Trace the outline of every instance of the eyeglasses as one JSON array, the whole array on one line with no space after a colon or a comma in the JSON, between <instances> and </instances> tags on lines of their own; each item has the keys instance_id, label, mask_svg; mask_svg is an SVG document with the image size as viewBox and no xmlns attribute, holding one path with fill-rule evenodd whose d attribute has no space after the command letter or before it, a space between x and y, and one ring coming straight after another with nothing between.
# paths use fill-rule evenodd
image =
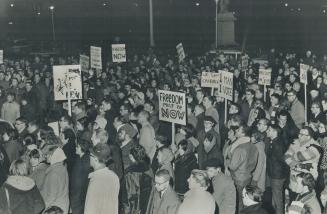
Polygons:
<instances>
[{"instance_id":1,"label":"eyeglasses","mask_svg":"<svg viewBox=\"0 0 327 214\"><path fill-rule=\"evenodd\" d=\"M161 186L161 185L166 183L167 182L168 182L168 180L161 183L157 182L155 182L155 186Z\"/></svg>"},{"instance_id":2,"label":"eyeglasses","mask_svg":"<svg viewBox=\"0 0 327 214\"><path fill-rule=\"evenodd\" d=\"M300 133L297 135L302 136L310 136L308 134Z\"/></svg>"}]
</instances>

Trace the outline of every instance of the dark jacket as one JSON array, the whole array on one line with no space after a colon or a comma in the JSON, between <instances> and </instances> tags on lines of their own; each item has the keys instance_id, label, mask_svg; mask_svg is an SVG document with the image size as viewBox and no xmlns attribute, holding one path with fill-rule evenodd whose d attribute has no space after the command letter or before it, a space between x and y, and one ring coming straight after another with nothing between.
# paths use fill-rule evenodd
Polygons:
<instances>
[{"instance_id":1,"label":"dark jacket","mask_svg":"<svg viewBox=\"0 0 327 214\"><path fill-rule=\"evenodd\" d=\"M10 206L10 210L12 214L36 214L41 213L45 206L44 202L40 193L33 180L30 178L23 176L9 176L5 184L0 188L0 213L6 213L8 210L8 202L5 189L7 189L9 197Z\"/></svg>"},{"instance_id":2,"label":"dark jacket","mask_svg":"<svg viewBox=\"0 0 327 214\"><path fill-rule=\"evenodd\" d=\"M84 207L87 190L89 179L88 181L88 176L91 171L90 162L90 156L89 154L85 154L81 157L76 157L75 162L73 166L72 171L70 178L70 205L72 209L73 214L83 214L84 212Z\"/></svg>"},{"instance_id":3,"label":"dark jacket","mask_svg":"<svg viewBox=\"0 0 327 214\"><path fill-rule=\"evenodd\" d=\"M174 171L175 177L175 190L177 193L184 194L189 190L188 185L187 179L190 177L191 173L192 170L198 168L197 160L193 152L181 156L179 156L175 161L175 173Z\"/></svg>"},{"instance_id":4,"label":"dark jacket","mask_svg":"<svg viewBox=\"0 0 327 214\"><path fill-rule=\"evenodd\" d=\"M6 181L9 170L10 164L10 162L6 152L2 145L0 143L0 188L5 181Z\"/></svg>"},{"instance_id":5,"label":"dark jacket","mask_svg":"<svg viewBox=\"0 0 327 214\"><path fill-rule=\"evenodd\" d=\"M288 166L285 161L284 159L284 155L287 150L283 141L281 137L276 138L270 142L268 144L266 148L266 161L267 165L266 166L267 172L270 177L271 178L276 179L280 179L287 178L288 176L288 170L289 172Z\"/></svg>"},{"instance_id":6,"label":"dark jacket","mask_svg":"<svg viewBox=\"0 0 327 214\"><path fill-rule=\"evenodd\" d=\"M240 212L240 214L268 214L268 212L264 209L262 208L262 204L260 203L258 204L253 205L243 208Z\"/></svg>"},{"instance_id":7,"label":"dark jacket","mask_svg":"<svg viewBox=\"0 0 327 214\"><path fill-rule=\"evenodd\" d=\"M199 167L200 169L204 169L204 162L209 159L214 158L216 158L223 162L222 148L221 145L221 137L213 128L207 132L209 133L209 132L213 134L215 142L214 143L213 147L208 151L205 150L204 142L206 133L205 132L203 129L199 134L197 138L199 142L199 145L197 149L198 155L198 159Z\"/></svg>"},{"instance_id":8,"label":"dark jacket","mask_svg":"<svg viewBox=\"0 0 327 214\"><path fill-rule=\"evenodd\" d=\"M67 158L65 161L65 162L67 165L67 170L69 175L71 174L73 165L74 165L77 154L76 156L76 146L74 142L68 142L62 148Z\"/></svg>"},{"instance_id":9,"label":"dark jacket","mask_svg":"<svg viewBox=\"0 0 327 214\"><path fill-rule=\"evenodd\" d=\"M143 162L141 163L134 163L127 168L125 174L125 179L127 190L128 205L130 209L132 212L130 213L135 213L132 211L141 211L141 213L145 213L146 211L149 198L152 189L153 175L152 171L148 164Z\"/></svg>"}]
</instances>

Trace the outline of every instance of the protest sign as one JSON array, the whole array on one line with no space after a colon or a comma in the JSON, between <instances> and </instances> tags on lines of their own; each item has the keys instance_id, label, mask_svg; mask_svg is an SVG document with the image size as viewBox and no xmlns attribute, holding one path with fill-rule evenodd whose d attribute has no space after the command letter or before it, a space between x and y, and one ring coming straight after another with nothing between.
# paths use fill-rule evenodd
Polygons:
<instances>
[{"instance_id":1,"label":"protest sign","mask_svg":"<svg viewBox=\"0 0 327 214\"><path fill-rule=\"evenodd\" d=\"M179 43L176 47L178 55L179 61L180 62L184 60L185 58L185 54L182 43Z\"/></svg>"},{"instance_id":2,"label":"protest sign","mask_svg":"<svg viewBox=\"0 0 327 214\"><path fill-rule=\"evenodd\" d=\"M91 46L90 49L90 54L91 58L90 56L91 62L91 68L98 69L102 69L102 64L101 51L101 47L97 47Z\"/></svg>"},{"instance_id":3,"label":"protest sign","mask_svg":"<svg viewBox=\"0 0 327 214\"><path fill-rule=\"evenodd\" d=\"M270 68L266 69L262 68L259 69L259 73L258 84L261 85L271 85L271 72L272 72Z\"/></svg>"},{"instance_id":4,"label":"protest sign","mask_svg":"<svg viewBox=\"0 0 327 214\"><path fill-rule=\"evenodd\" d=\"M309 65L303 64L301 62L300 67L300 82L306 84L307 84L307 72L309 69Z\"/></svg>"},{"instance_id":5,"label":"protest sign","mask_svg":"<svg viewBox=\"0 0 327 214\"><path fill-rule=\"evenodd\" d=\"M55 100L83 99L82 98L82 85L81 66L79 65L63 65L61 66L53 66L53 74L54 88L54 92Z\"/></svg>"},{"instance_id":6,"label":"protest sign","mask_svg":"<svg viewBox=\"0 0 327 214\"><path fill-rule=\"evenodd\" d=\"M220 73L206 72L202 72L201 81L201 87L202 87L219 88L220 82Z\"/></svg>"},{"instance_id":7,"label":"protest sign","mask_svg":"<svg viewBox=\"0 0 327 214\"><path fill-rule=\"evenodd\" d=\"M176 92L170 91L159 90L158 92L159 100L159 120L175 123L183 125L186 125L186 104L185 93Z\"/></svg>"},{"instance_id":8,"label":"protest sign","mask_svg":"<svg viewBox=\"0 0 327 214\"><path fill-rule=\"evenodd\" d=\"M0 64L1 64L5 63L3 61L3 50L0 50Z\"/></svg>"},{"instance_id":9,"label":"protest sign","mask_svg":"<svg viewBox=\"0 0 327 214\"><path fill-rule=\"evenodd\" d=\"M112 44L112 58L113 62L126 62L126 53L125 44Z\"/></svg>"},{"instance_id":10,"label":"protest sign","mask_svg":"<svg viewBox=\"0 0 327 214\"><path fill-rule=\"evenodd\" d=\"M242 70L246 70L248 67L248 61L249 59L247 55L243 56L241 58L241 64Z\"/></svg>"},{"instance_id":11,"label":"protest sign","mask_svg":"<svg viewBox=\"0 0 327 214\"><path fill-rule=\"evenodd\" d=\"M85 55L80 55L80 59L81 71L84 72L88 72L90 64L90 57Z\"/></svg>"},{"instance_id":12,"label":"protest sign","mask_svg":"<svg viewBox=\"0 0 327 214\"><path fill-rule=\"evenodd\" d=\"M228 100L233 100L233 73L232 73L225 71L222 70L218 72L221 74L220 85L218 92L218 96L222 97Z\"/></svg>"}]
</instances>

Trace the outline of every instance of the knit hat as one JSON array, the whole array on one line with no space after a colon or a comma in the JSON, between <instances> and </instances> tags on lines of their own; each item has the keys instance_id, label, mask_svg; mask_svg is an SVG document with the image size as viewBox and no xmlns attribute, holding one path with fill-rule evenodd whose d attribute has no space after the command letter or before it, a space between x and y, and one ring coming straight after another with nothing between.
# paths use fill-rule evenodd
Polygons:
<instances>
[{"instance_id":1,"label":"knit hat","mask_svg":"<svg viewBox=\"0 0 327 214\"><path fill-rule=\"evenodd\" d=\"M211 167L218 168L218 167L222 168L223 164L222 163L219 159L215 158L211 158L204 162L204 166L207 167Z\"/></svg>"},{"instance_id":2,"label":"knit hat","mask_svg":"<svg viewBox=\"0 0 327 214\"><path fill-rule=\"evenodd\" d=\"M125 131L126 134L130 136L129 137L133 138L137 133L136 129L129 124L126 124L122 126L119 130L120 131Z\"/></svg>"}]
</instances>

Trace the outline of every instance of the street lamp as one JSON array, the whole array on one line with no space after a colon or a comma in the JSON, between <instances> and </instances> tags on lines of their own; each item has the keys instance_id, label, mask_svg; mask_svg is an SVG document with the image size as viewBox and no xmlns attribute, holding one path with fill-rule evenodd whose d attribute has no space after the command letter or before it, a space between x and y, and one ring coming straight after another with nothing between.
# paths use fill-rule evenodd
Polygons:
<instances>
[{"instance_id":1,"label":"street lamp","mask_svg":"<svg viewBox=\"0 0 327 214\"><path fill-rule=\"evenodd\" d=\"M53 41L55 41L56 40L55 35L55 30L54 15L54 11L55 7L52 5L48 8L50 9L51 17L52 29L52 33Z\"/></svg>"},{"instance_id":2,"label":"street lamp","mask_svg":"<svg viewBox=\"0 0 327 214\"><path fill-rule=\"evenodd\" d=\"M216 5L215 16L215 49L219 48L218 47L218 4L219 0L215 0Z\"/></svg>"}]
</instances>

